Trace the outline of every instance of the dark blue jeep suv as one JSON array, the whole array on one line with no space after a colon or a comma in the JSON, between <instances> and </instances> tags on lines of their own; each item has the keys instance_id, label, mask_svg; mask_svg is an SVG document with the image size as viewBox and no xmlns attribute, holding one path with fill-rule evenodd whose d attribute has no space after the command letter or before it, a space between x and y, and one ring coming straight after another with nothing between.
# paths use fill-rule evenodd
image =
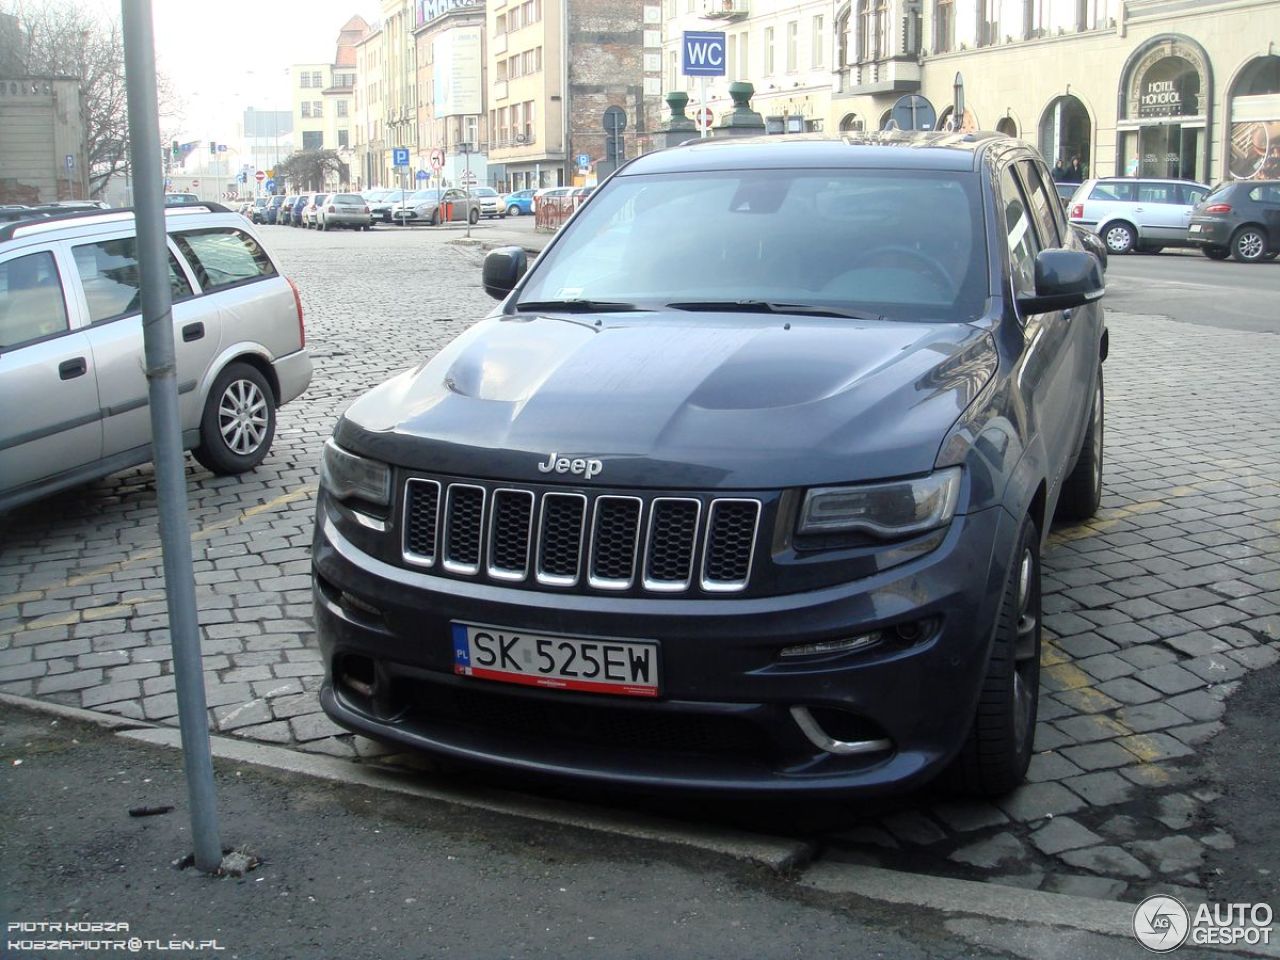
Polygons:
<instances>
[{"instance_id":1,"label":"dark blue jeep suv","mask_svg":"<svg viewBox=\"0 0 1280 960\"><path fill-rule=\"evenodd\" d=\"M502 305L429 360L354 401L326 443L313 551L316 622L327 671L320 702L346 728L460 760L535 775L701 791L871 793L905 790L945 772L962 791L997 796L1021 782L1033 747L1041 644L1041 548L1052 518L1093 516L1102 487L1104 330L1101 265L1067 224L1042 158L1025 143L994 134L886 134L860 139L787 138L705 141L640 157L624 166L586 201L530 269L519 247L491 251L484 264L484 286Z\"/></svg>"}]
</instances>

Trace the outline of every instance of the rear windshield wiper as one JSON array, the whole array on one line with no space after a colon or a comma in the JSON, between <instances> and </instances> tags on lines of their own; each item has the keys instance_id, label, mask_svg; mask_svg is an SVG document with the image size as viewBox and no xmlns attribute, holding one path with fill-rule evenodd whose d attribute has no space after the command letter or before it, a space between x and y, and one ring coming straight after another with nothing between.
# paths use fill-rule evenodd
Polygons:
<instances>
[{"instance_id":1,"label":"rear windshield wiper","mask_svg":"<svg viewBox=\"0 0 1280 960\"><path fill-rule=\"evenodd\" d=\"M629 312L644 309L633 303L583 299L562 299L564 300L524 301L515 304L515 309L519 311L589 312Z\"/></svg>"},{"instance_id":2,"label":"rear windshield wiper","mask_svg":"<svg viewBox=\"0 0 1280 960\"><path fill-rule=\"evenodd\" d=\"M884 316L879 314L810 304L799 304L747 299L727 301L689 301L668 303L667 308L690 311L743 312L821 316L867 320L885 320Z\"/></svg>"}]
</instances>

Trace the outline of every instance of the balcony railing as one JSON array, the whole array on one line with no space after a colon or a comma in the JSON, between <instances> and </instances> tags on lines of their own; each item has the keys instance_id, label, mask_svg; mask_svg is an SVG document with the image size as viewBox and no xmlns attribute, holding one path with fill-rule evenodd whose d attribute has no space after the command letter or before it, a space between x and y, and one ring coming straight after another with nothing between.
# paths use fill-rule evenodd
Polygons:
<instances>
[{"instance_id":1,"label":"balcony railing","mask_svg":"<svg viewBox=\"0 0 1280 960\"><path fill-rule=\"evenodd\" d=\"M492 141L491 146L495 149L511 149L529 146L536 143L536 132L500 135Z\"/></svg>"}]
</instances>

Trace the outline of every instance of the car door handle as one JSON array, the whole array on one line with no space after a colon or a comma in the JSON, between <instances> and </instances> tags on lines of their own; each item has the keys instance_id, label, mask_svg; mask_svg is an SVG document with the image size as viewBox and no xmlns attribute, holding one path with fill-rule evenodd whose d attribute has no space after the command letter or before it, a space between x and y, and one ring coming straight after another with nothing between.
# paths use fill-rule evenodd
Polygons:
<instances>
[{"instance_id":1,"label":"car door handle","mask_svg":"<svg viewBox=\"0 0 1280 960\"><path fill-rule=\"evenodd\" d=\"M1144 212L1144 208L1140 207L1135 207L1134 210L1135 213L1140 213Z\"/></svg>"},{"instance_id":2,"label":"car door handle","mask_svg":"<svg viewBox=\"0 0 1280 960\"><path fill-rule=\"evenodd\" d=\"M205 330L203 322L194 322L188 324L182 328L182 338L184 342L193 342L202 339L205 334Z\"/></svg>"},{"instance_id":3,"label":"car door handle","mask_svg":"<svg viewBox=\"0 0 1280 960\"><path fill-rule=\"evenodd\" d=\"M85 358L78 357L73 359L62 362L59 366L59 375L62 380L70 380L84 375L87 371L87 364Z\"/></svg>"}]
</instances>

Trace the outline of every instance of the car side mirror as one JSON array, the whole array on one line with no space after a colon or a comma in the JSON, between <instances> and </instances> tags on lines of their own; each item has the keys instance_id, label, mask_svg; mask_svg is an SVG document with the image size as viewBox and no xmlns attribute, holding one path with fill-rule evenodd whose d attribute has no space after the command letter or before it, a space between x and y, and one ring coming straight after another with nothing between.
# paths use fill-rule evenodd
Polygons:
<instances>
[{"instance_id":1,"label":"car side mirror","mask_svg":"<svg viewBox=\"0 0 1280 960\"><path fill-rule=\"evenodd\" d=\"M1100 263L1093 254L1077 250L1050 249L1039 252L1035 262L1035 294L1031 296L1019 296L1017 302L1022 314L1034 314L1069 309L1099 300L1103 296L1105 289Z\"/></svg>"},{"instance_id":2,"label":"car side mirror","mask_svg":"<svg viewBox=\"0 0 1280 960\"><path fill-rule=\"evenodd\" d=\"M507 296L527 271L527 255L524 249L518 245L493 249L486 255L483 265L483 284L485 291L493 298L501 300Z\"/></svg>"}]
</instances>

